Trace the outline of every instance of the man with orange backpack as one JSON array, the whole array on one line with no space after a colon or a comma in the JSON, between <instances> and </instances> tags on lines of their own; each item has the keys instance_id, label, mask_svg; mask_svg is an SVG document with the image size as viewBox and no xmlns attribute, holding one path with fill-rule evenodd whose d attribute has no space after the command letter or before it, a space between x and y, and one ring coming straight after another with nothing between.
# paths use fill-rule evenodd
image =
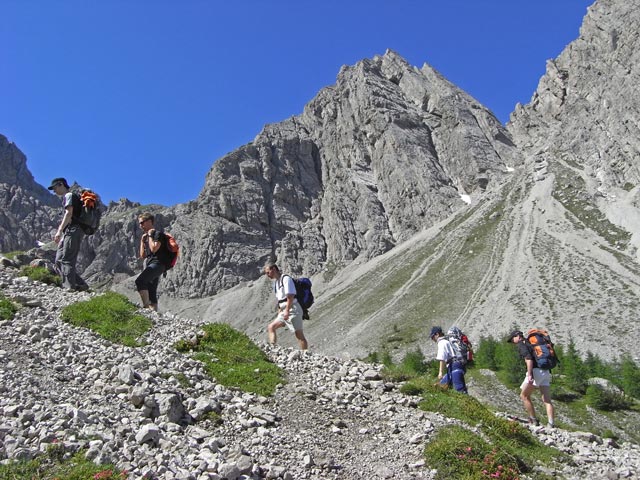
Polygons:
<instances>
[{"instance_id":1,"label":"man with orange backpack","mask_svg":"<svg viewBox=\"0 0 640 480\"><path fill-rule=\"evenodd\" d=\"M137 290L141 298L143 308L148 308L157 312L158 305L157 290L160 276L173 266L177 253L171 252L167 244L170 236L154 228L154 223L155 217L150 213L144 213L139 216L138 221L140 226L144 232L141 238L139 249L139 255L144 261L143 265L144 269L136 279L135 282Z\"/></svg>"},{"instance_id":2,"label":"man with orange backpack","mask_svg":"<svg viewBox=\"0 0 640 480\"><path fill-rule=\"evenodd\" d=\"M78 220L82 207L79 196L72 192L66 178L59 177L52 180L51 184L48 188L61 198L64 210L64 215L54 235L54 240L58 245L54 266L61 278L63 288L72 291L85 291L90 288L78 273L76 268L77 258L80 250L81 242L85 234L83 229Z\"/></svg>"},{"instance_id":3,"label":"man with orange backpack","mask_svg":"<svg viewBox=\"0 0 640 480\"><path fill-rule=\"evenodd\" d=\"M531 395L536 388L540 390L547 415L549 427L554 428L554 407L551 401L551 393L550 389L551 379L551 369L557 362L552 344L547 333L541 330L530 330L525 337L522 331L514 330L506 341L517 345L519 356L525 360L527 368L526 376L521 386L521 397L525 409L529 416L529 423L533 425L539 425L534 406L531 400Z\"/></svg>"}]
</instances>

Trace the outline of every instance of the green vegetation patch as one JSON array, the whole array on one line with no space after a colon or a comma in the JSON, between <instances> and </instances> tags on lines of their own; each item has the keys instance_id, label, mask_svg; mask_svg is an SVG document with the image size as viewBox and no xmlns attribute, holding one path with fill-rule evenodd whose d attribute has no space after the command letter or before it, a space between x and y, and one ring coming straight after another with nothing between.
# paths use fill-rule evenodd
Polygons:
<instances>
[{"instance_id":1,"label":"green vegetation patch","mask_svg":"<svg viewBox=\"0 0 640 480\"><path fill-rule=\"evenodd\" d=\"M195 358L203 363L208 373L222 385L237 388L243 391L263 395L269 395L273 394L278 384L284 383L283 371L269 360L263 351L244 334L225 324L206 324L204 328L204 334L194 341L180 340L175 346L177 350L184 353L193 352Z\"/></svg>"},{"instance_id":2,"label":"green vegetation patch","mask_svg":"<svg viewBox=\"0 0 640 480\"><path fill-rule=\"evenodd\" d=\"M12 260L13 260L17 257L16 256L26 253L23 251L10 251L12 252L2 253L2 255L6 258Z\"/></svg>"},{"instance_id":3,"label":"green vegetation patch","mask_svg":"<svg viewBox=\"0 0 640 480\"><path fill-rule=\"evenodd\" d=\"M553 191L553 197L563 205L573 216L572 220L576 228L588 228L597 234L614 247L624 249L628 244L631 237L630 233L609 221L586 192L586 184L582 177L569 168L563 167L559 162L554 162L552 168L556 178L555 187Z\"/></svg>"},{"instance_id":4,"label":"green vegetation patch","mask_svg":"<svg viewBox=\"0 0 640 480\"><path fill-rule=\"evenodd\" d=\"M20 461L0 466L0 478L8 480L49 480L53 479L66 480L123 480L127 478L126 472L121 472L112 465L95 465L92 461L85 459L84 452L78 452L72 457L63 461L64 448L53 445L44 456L28 461Z\"/></svg>"},{"instance_id":5,"label":"green vegetation patch","mask_svg":"<svg viewBox=\"0 0 640 480\"><path fill-rule=\"evenodd\" d=\"M499 450L472 432L460 426L447 426L440 429L433 440L426 446L424 454L432 467L438 469L437 479L476 479L485 478L514 479L519 478L521 467L517 459L503 450Z\"/></svg>"},{"instance_id":6,"label":"green vegetation patch","mask_svg":"<svg viewBox=\"0 0 640 480\"><path fill-rule=\"evenodd\" d=\"M46 284L59 286L62 284L61 279L59 276L52 273L46 268L42 267L24 266L20 271L20 275L25 276L34 281L38 281Z\"/></svg>"},{"instance_id":7,"label":"green vegetation patch","mask_svg":"<svg viewBox=\"0 0 640 480\"><path fill-rule=\"evenodd\" d=\"M477 290L489 267L492 263L491 259L495 249L502 249L498 233L502 220L503 202L498 200L472 228L460 233L461 237L455 247L455 251L449 249L431 256L430 263L418 277L410 283L399 302L403 305L401 317L394 311L389 312L389 320L399 322L399 335L387 335L387 339L400 338L409 341L435 324L439 324L443 318L457 318ZM411 265L411 274L418 270L417 266Z\"/></svg>"},{"instance_id":8,"label":"green vegetation patch","mask_svg":"<svg viewBox=\"0 0 640 480\"><path fill-rule=\"evenodd\" d=\"M75 326L88 328L111 342L133 347L141 345L137 339L151 329L153 323L146 317L136 313L137 307L127 300L126 296L113 292L108 292L89 300L75 303L64 308L61 314L63 320Z\"/></svg>"},{"instance_id":9,"label":"green vegetation patch","mask_svg":"<svg viewBox=\"0 0 640 480\"><path fill-rule=\"evenodd\" d=\"M438 478L444 479L455 478L466 479L489 478L516 479L521 474L532 470L537 463L549 464L564 459L564 454L539 442L530 431L518 422L500 418L472 396L462 394L450 389L445 389L436 383L437 362L424 363L417 352L409 352L399 364L394 365L389 355L383 354L382 360L385 365L382 374L387 377L397 377L400 371L407 381L401 388L402 392L409 395L422 395L422 400L419 405L421 409L439 413L447 417L457 419L471 427L451 426L443 427L425 449L426 460L430 467L438 469ZM378 354L371 354L369 358L378 358ZM472 426L477 432L471 432Z\"/></svg>"},{"instance_id":10,"label":"green vegetation patch","mask_svg":"<svg viewBox=\"0 0 640 480\"><path fill-rule=\"evenodd\" d=\"M9 299L0 293L0 319L5 320L9 320L13 319L14 315L18 310L18 306Z\"/></svg>"},{"instance_id":11,"label":"green vegetation patch","mask_svg":"<svg viewBox=\"0 0 640 480\"><path fill-rule=\"evenodd\" d=\"M433 386L426 389L419 407L427 411L439 412L447 417L455 418L475 427L483 434L484 440L479 440L476 434L470 432L465 436L452 435L450 431L446 430L427 446L427 460L433 468L442 469L442 463L436 460L431 450L446 452L456 452L440 478L485 478L517 478L519 474L531 471L534 465L540 463L549 464L564 459L562 452L544 445L533 436L530 431L518 422L497 417L486 407L473 397ZM454 477L451 469L457 473Z\"/></svg>"}]
</instances>

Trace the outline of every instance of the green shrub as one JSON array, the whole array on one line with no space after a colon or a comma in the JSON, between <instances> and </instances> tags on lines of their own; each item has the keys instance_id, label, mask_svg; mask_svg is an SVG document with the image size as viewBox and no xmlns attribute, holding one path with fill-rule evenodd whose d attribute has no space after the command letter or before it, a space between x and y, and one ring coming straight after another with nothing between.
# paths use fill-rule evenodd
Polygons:
<instances>
[{"instance_id":1,"label":"green shrub","mask_svg":"<svg viewBox=\"0 0 640 480\"><path fill-rule=\"evenodd\" d=\"M363 360L364 362L369 363L376 364L381 363L380 361L380 357L378 353L379 352L370 352Z\"/></svg>"},{"instance_id":2,"label":"green shrub","mask_svg":"<svg viewBox=\"0 0 640 480\"><path fill-rule=\"evenodd\" d=\"M481 337L477 350L474 354L474 363L480 368L485 368L494 371L498 369L496 358L497 341L490 337Z\"/></svg>"},{"instance_id":3,"label":"green shrub","mask_svg":"<svg viewBox=\"0 0 640 480\"><path fill-rule=\"evenodd\" d=\"M2 257L3 256L8 259L11 260L15 259L18 255L26 253L23 251L10 251L12 252L2 253Z\"/></svg>"},{"instance_id":4,"label":"green shrub","mask_svg":"<svg viewBox=\"0 0 640 480\"><path fill-rule=\"evenodd\" d=\"M52 274L48 269L44 267L40 267L24 266L20 271L20 275L25 276L34 281L38 281L46 284L59 286L62 284L61 279L58 275Z\"/></svg>"},{"instance_id":5,"label":"green shrub","mask_svg":"<svg viewBox=\"0 0 640 480\"><path fill-rule=\"evenodd\" d=\"M421 351L418 349L411 352L407 352L399 364L394 364L391 358L387 353L382 362L385 366L381 372L383 378L394 381L405 381L417 378L434 371L434 361L425 362L425 358Z\"/></svg>"},{"instance_id":6,"label":"green shrub","mask_svg":"<svg viewBox=\"0 0 640 480\"><path fill-rule=\"evenodd\" d=\"M497 344L496 349L496 362L498 366L499 377L507 386L514 388L520 386L526 373L526 365L522 358L519 356L517 347L512 344L503 342Z\"/></svg>"},{"instance_id":7,"label":"green shrub","mask_svg":"<svg viewBox=\"0 0 640 480\"><path fill-rule=\"evenodd\" d=\"M482 455L482 459L477 461L482 464L491 463L489 459L496 459L503 467L510 466L520 472L528 471L531 466L539 462L549 463L562 458L562 453L541 443L532 435L530 431L517 422L497 417L487 407L471 396L433 386L426 386L423 395L423 400L419 405L422 410L438 412L446 417L458 419L479 429L491 445L479 450ZM449 469L443 478L481 478L473 476L465 476L467 466L457 464L456 468L462 469L458 475L452 475ZM494 476L494 478L513 478L508 476L504 477ZM436 469L441 466L432 464ZM494 472L495 476L499 474L498 470ZM508 463L506 459L512 459Z\"/></svg>"},{"instance_id":8,"label":"green shrub","mask_svg":"<svg viewBox=\"0 0 640 480\"><path fill-rule=\"evenodd\" d=\"M485 478L514 479L518 478L521 470L517 459L502 450L492 446L475 433L459 426L447 426L440 429L432 441L427 444L424 454L429 466L438 470L436 479L472 479Z\"/></svg>"},{"instance_id":9,"label":"green shrub","mask_svg":"<svg viewBox=\"0 0 640 480\"><path fill-rule=\"evenodd\" d=\"M498 372L498 377L508 386L514 388L520 385L526 372L526 365L519 355L518 350L513 344L491 338L482 337L474 357L475 362L478 367L491 369ZM516 326L513 326L510 331L515 330Z\"/></svg>"},{"instance_id":10,"label":"green shrub","mask_svg":"<svg viewBox=\"0 0 640 480\"><path fill-rule=\"evenodd\" d=\"M17 305L7 298L0 293L0 319L5 320L11 320L14 316L18 309Z\"/></svg>"},{"instance_id":11,"label":"green shrub","mask_svg":"<svg viewBox=\"0 0 640 480\"><path fill-rule=\"evenodd\" d=\"M177 350L184 353L193 352L194 358L204 363L206 371L221 384L230 387L238 388L244 391L264 395L272 395L278 384L284 383L283 375L281 369L271 362L260 348L255 345L246 335L225 324L208 324L203 327L205 333L195 341L180 340L174 345Z\"/></svg>"},{"instance_id":12,"label":"green shrub","mask_svg":"<svg viewBox=\"0 0 640 480\"><path fill-rule=\"evenodd\" d=\"M605 411L611 411L629 409L632 404L624 395L611 390L606 389L599 385L589 385L586 390L586 399L588 404L594 408Z\"/></svg>"},{"instance_id":13,"label":"green shrub","mask_svg":"<svg viewBox=\"0 0 640 480\"><path fill-rule=\"evenodd\" d=\"M147 317L136 313L137 307L128 301L125 296L114 292L108 292L102 295L97 296L87 301L78 302L65 307L61 314L62 319L76 326L88 328L110 341L132 347L140 345L137 339L147 332L153 325Z\"/></svg>"},{"instance_id":14,"label":"green shrub","mask_svg":"<svg viewBox=\"0 0 640 480\"><path fill-rule=\"evenodd\" d=\"M64 447L53 447L45 455L29 461L19 461L0 466L0 479L17 480L23 479L38 480L62 479L67 480L123 480L127 478L126 472L121 472L112 465L96 465L89 460L85 459L83 450L66 460L61 460Z\"/></svg>"},{"instance_id":15,"label":"green shrub","mask_svg":"<svg viewBox=\"0 0 640 480\"><path fill-rule=\"evenodd\" d=\"M640 368L629 355L624 355L620 363L621 375L621 386L626 394L638 399L640 399Z\"/></svg>"},{"instance_id":16,"label":"green shrub","mask_svg":"<svg viewBox=\"0 0 640 480\"><path fill-rule=\"evenodd\" d=\"M430 378L424 377L418 377L405 382L400 388L400 392L407 395L421 395L430 388L432 388L434 384L434 380Z\"/></svg>"},{"instance_id":17,"label":"green shrub","mask_svg":"<svg viewBox=\"0 0 640 480\"><path fill-rule=\"evenodd\" d=\"M427 373L428 367L425 362L425 358L421 350L417 349L415 351L406 353L400 365L402 369L415 374L420 375Z\"/></svg>"},{"instance_id":18,"label":"green shrub","mask_svg":"<svg viewBox=\"0 0 640 480\"><path fill-rule=\"evenodd\" d=\"M558 351L561 361L559 365L559 372L565 376L564 383L571 389L581 394L585 393L587 388L589 375L588 370L578 352L572 339L571 338L568 347L565 353L561 355Z\"/></svg>"}]
</instances>

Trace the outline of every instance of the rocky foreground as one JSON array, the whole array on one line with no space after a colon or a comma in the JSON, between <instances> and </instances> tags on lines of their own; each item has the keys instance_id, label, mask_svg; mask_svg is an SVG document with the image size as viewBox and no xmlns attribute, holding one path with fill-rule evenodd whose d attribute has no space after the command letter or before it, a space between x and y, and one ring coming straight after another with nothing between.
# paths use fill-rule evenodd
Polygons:
<instances>
[{"instance_id":1,"label":"rocky foreground","mask_svg":"<svg viewBox=\"0 0 640 480\"><path fill-rule=\"evenodd\" d=\"M202 365L172 348L177 339L195 335L201 328L198 321L150 313L154 326L145 339L147 345L136 349L112 344L89 331L70 326L59 319L60 308L70 303L90 298L91 293L70 293L16 276L13 269L0 270L1 293L24 305L13 320L0 322L0 461L34 458L54 443L62 444L69 452L82 448L95 463L112 462L129 473L129 478L190 479L434 479L436 472L427 466L421 452L438 427L455 421L417 409L417 398L401 395L396 386L380 379L378 366L277 347L264 346L269 357L286 371L289 381L270 398L240 393L217 384L205 374ZM551 471L545 467L544 473L566 478L638 478L640 474L640 449L637 445L604 440L592 434L540 428L533 431L542 441L570 454L574 460Z\"/></svg>"}]
</instances>

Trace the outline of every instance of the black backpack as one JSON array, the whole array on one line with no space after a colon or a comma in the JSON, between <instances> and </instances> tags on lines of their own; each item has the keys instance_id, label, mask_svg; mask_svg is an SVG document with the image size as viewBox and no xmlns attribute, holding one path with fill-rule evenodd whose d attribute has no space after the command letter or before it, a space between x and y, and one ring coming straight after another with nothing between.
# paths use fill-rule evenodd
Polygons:
<instances>
[{"instance_id":1,"label":"black backpack","mask_svg":"<svg viewBox=\"0 0 640 480\"><path fill-rule=\"evenodd\" d=\"M292 278L296 289L296 298L298 302L302 308L303 312L303 319L310 319L309 315L308 310L313 304L315 300L311 289L312 287L312 283L310 279L306 277L301 277L297 278L289 277ZM283 277L288 275L282 275L281 282Z\"/></svg>"},{"instance_id":2,"label":"black backpack","mask_svg":"<svg viewBox=\"0 0 640 480\"><path fill-rule=\"evenodd\" d=\"M99 227L101 216L101 202L97 194L92 191L84 188L81 192L73 192L74 199L73 203L74 209L74 222L80 225L83 231L87 235L91 235L95 233Z\"/></svg>"}]
</instances>

